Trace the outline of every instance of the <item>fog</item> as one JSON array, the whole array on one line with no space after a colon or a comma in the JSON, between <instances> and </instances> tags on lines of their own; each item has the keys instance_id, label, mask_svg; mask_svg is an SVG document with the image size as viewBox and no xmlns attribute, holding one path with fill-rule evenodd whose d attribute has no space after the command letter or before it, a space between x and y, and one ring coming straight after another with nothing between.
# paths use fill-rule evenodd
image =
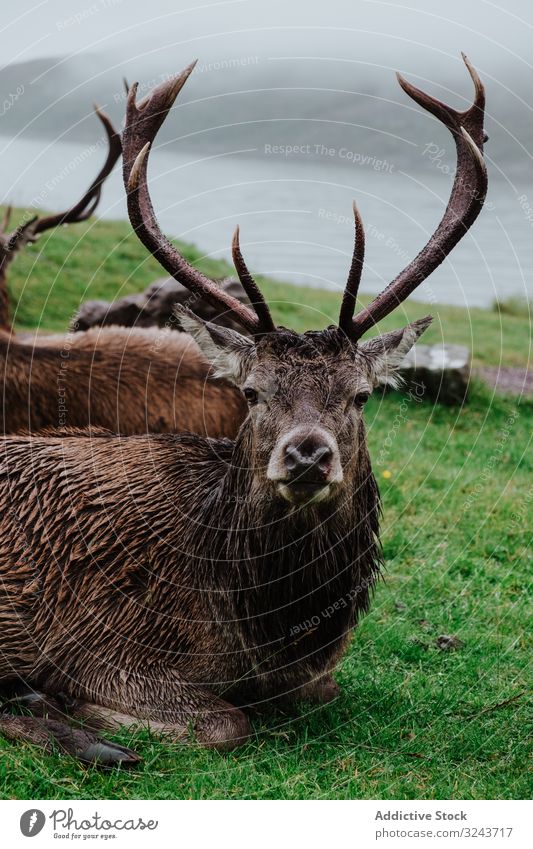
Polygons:
<instances>
[{"instance_id":1,"label":"fog","mask_svg":"<svg viewBox=\"0 0 533 849\"><path fill-rule=\"evenodd\" d=\"M4 102L0 133L79 138L91 137L90 104L95 99L104 104L118 121L123 113L122 77L147 85L179 71L194 58L199 58L196 73L181 101L195 103L187 115L187 132L195 145L214 146L227 134L232 144L244 139L244 148L264 140L265 128L254 122L298 119L291 128L277 126L278 140L341 142L345 128L317 128L316 122L350 121L361 125L360 139L369 128L377 134L372 141L384 156L393 149L393 136L413 120L412 110L397 86L393 71L397 70L460 105L471 93L460 58L461 49L468 54L487 84L489 134L493 140L489 154L506 160L498 165L504 170L524 161L533 123L533 68L529 59L533 25L533 8L526 0L508 2L504 10L485 0L412 2L408 5L378 0L331 0L327 3L310 0L235 0L194 4L192 0L154 0L150 2L115 0L55 0L6 5L3 11L2 39L4 64L0 72ZM226 132L211 130L226 124Z\"/></svg>"}]
</instances>

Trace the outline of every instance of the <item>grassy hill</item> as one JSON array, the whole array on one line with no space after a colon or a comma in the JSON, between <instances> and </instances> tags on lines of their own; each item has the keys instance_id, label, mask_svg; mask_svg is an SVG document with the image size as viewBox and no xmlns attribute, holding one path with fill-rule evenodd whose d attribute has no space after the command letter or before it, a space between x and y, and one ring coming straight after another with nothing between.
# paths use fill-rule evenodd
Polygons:
<instances>
[{"instance_id":1,"label":"grassy hill","mask_svg":"<svg viewBox=\"0 0 533 849\"><path fill-rule=\"evenodd\" d=\"M303 705L292 713L264 714L254 720L255 737L241 750L226 755L167 744L145 733L122 733L117 739L136 748L145 759L139 770L103 772L0 740L0 797L11 798L524 798L529 795L527 717L530 682L527 619L532 560L529 544L533 500L532 403L494 395L481 384L474 383L470 403L462 409L450 409L412 400L398 392L370 400L366 412L370 446L384 501L383 539L386 568L385 581L378 587L371 612L362 622L336 675L343 692L334 704L319 708ZM87 223L51 234L18 258L10 270L10 284L19 328L65 329L79 302L89 297L110 298L141 289L162 272L130 232L127 223ZM528 318L432 304L436 322L425 338L469 344L477 364L525 366L532 356ZM266 280L261 282L278 321L298 329L323 326L336 320L340 294L301 289ZM427 306L412 302L382 324L384 330L429 312ZM213 276L230 272L221 262L203 261L193 247L185 246L184 254Z\"/></svg>"}]
</instances>

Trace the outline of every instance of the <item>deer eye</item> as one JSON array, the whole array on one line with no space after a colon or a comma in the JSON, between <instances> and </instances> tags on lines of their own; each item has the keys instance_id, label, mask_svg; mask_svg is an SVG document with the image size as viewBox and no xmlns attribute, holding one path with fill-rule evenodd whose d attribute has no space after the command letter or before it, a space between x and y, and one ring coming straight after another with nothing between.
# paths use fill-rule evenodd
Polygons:
<instances>
[{"instance_id":1,"label":"deer eye","mask_svg":"<svg viewBox=\"0 0 533 849\"><path fill-rule=\"evenodd\" d=\"M362 391L356 394L353 399L353 404L358 407L362 407L368 400L371 393Z\"/></svg>"},{"instance_id":2,"label":"deer eye","mask_svg":"<svg viewBox=\"0 0 533 849\"><path fill-rule=\"evenodd\" d=\"M257 404L258 400L258 394L256 390L250 387L246 387L243 391L243 393L249 405L253 406L253 405Z\"/></svg>"}]
</instances>

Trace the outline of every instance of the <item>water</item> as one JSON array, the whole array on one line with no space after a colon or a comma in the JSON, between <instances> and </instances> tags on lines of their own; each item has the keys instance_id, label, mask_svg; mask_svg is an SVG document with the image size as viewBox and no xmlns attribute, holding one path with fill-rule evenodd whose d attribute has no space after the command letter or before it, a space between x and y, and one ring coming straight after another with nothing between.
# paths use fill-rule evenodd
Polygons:
<instances>
[{"instance_id":1,"label":"water","mask_svg":"<svg viewBox=\"0 0 533 849\"><path fill-rule=\"evenodd\" d=\"M362 292L377 293L411 260L435 229L448 199L452 177L414 152L409 172L386 164L381 167L341 160L269 157L244 152L221 155L188 151L183 155L155 150L150 167L150 187L161 225L169 235L196 243L207 256L230 258L231 235L236 224L240 223L242 249L251 270L299 285L341 290L346 278L353 243L352 198L357 200L367 230L367 251ZM494 299L523 294L533 299L533 225L528 219L528 203L533 204L533 192L497 176L491 182L489 200L476 224L447 260L416 293L417 300L438 301L463 306L490 307ZM0 146L4 177L3 198L19 206L40 206L56 211L72 203L97 171L104 149L85 149L80 159L80 146L39 140L2 138ZM121 175L118 167L106 185L99 213L102 218L127 218Z\"/></svg>"}]
</instances>

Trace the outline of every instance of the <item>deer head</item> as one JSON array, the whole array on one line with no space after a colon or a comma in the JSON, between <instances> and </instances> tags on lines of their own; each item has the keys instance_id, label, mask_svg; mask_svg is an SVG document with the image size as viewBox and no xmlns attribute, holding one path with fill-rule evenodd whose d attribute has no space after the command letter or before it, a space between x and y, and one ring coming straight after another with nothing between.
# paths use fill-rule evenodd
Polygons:
<instances>
[{"instance_id":1,"label":"deer head","mask_svg":"<svg viewBox=\"0 0 533 849\"><path fill-rule=\"evenodd\" d=\"M12 210L8 206L0 231L0 329L10 330L9 312L9 301L7 289L7 270L17 253L27 245L35 242L41 233L61 225L85 221L93 214L99 202L103 183L112 171L122 152L121 138L104 112L96 105L94 110L104 127L108 145L108 152L103 166L84 194L76 204L67 210L47 216L32 216L23 221L12 231L8 232Z\"/></svg>"},{"instance_id":2,"label":"deer head","mask_svg":"<svg viewBox=\"0 0 533 849\"><path fill-rule=\"evenodd\" d=\"M378 384L396 382L395 374L405 355L431 322L430 315L401 329L361 342L361 336L402 302L442 262L474 222L482 208L487 189L487 175L483 155L484 88L466 56L462 56L475 86L474 104L462 113L427 95L398 76L401 87L411 98L441 121L453 135L457 153L457 172L446 211L433 236L411 263L371 303L354 316L364 257L364 232L361 218L354 203L355 245L337 326L301 334L275 325L266 302L246 266L240 249L238 227L233 238L232 252L236 270L251 303L251 308L237 301L189 264L162 233L156 220L147 185L147 167L150 148L170 108L195 65L190 65L181 75L161 85L137 104L135 84L129 91L125 129L123 134L124 174L130 220L139 238L173 277L196 294L229 311L251 337L203 321L181 307L178 313L183 326L192 333L217 374L239 385L249 404L249 415L243 428L249 445L247 459L256 480L280 498L293 504L315 504L334 498L353 482L359 447L364 449L363 405Z\"/></svg>"}]
</instances>

